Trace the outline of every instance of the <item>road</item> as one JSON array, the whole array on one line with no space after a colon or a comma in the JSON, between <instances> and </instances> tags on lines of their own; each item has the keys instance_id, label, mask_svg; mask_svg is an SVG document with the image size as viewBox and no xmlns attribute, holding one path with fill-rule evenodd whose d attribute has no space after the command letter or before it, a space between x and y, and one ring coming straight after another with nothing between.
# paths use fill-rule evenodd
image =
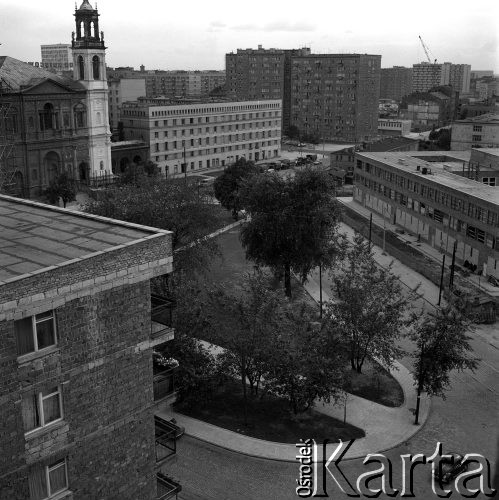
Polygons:
<instances>
[{"instance_id":1,"label":"road","mask_svg":"<svg viewBox=\"0 0 499 500\"><path fill-rule=\"evenodd\" d=\"M402 485L402 466L401 455L423 453L431 457L438 442L443 443L443 451L455 451L463 453L479 453L489 459L493 469L497 459L498 448L497 423L499 419L499 350L492 336L498 325L480 325L472 335L473 352L482 360L476 373L453 373L450 379L452 384L445 401L439 398L433 399L429 418L421 430L407 442L384 453L393 465L393 487L400 489ZM185 500L289 500L298 498L295 491L299 470L299 463L286 463L259 459L240 455L186 436L178 443L176 463L170 465L169 473L183 484L183 490L179 498ZM414 498L422 500L438 498L433 492L429 465L415 467L414 478ZM379 467L380 464L364 465L360 459L342 463L341 468L347 478L353 483L360 474ZM328 498L338 499L350 498L346 493L342 493L329 475L326 482ZM330 292L331 285L328 276L323 276L323 290ZM413 348L409 340L402 340L401 345L409 354ZM413 358L408 356L400 361L410 369ZM376 480L368 485L372 488L379 486L380 480ZM465 498L453 491L451 498ZM390 498L382 493L378 498ZM469 487L475 486L475 481L470 483ZM477 498L488 498L480 494Z\"/></svg>"}]
</instances>

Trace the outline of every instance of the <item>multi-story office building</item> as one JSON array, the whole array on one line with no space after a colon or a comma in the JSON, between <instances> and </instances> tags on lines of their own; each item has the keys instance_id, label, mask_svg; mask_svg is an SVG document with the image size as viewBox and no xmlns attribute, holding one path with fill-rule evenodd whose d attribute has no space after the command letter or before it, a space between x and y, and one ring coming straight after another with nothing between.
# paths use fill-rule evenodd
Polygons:
<instances>
[{"instance_id":1,"label":"multi-story office building","mask_svg":"<svg viewBox=\"0 0 499 500\"><path fill-rule=\"evenodd\" d=\"M291 109L290 124L297 126L302 134L314 135L321 140L344 142L356 142L371 139L377 135L381 55L340 54L313 54L307 56L291 57Z\"/></svg>"},{"instance_id":2,"label":"multi-story office building","mask_svg":"<svg viewBox=\"0 0 499 500\"><path fill-rule=\"evenodd\" d=\"M256 161L278 156L280 151L281 131L281 100L251 101L179 101L157 98L139 98L136 103L124 103L122 109L122 118L126 140L142 140L149 142L151 159L158 164L163 174L167 175L225 166L234 162L241 157Z\"/></svg>"},{"instance_id":3,"label":"multi-story office building","mask_svg":"<svg viewBox=\"0 0 499 500\"><path fill-rule=\"evenodd\" d=\"M225 71L154 71L145 73L146 85L146 97L159 97L178 98L208 96L216 87L222 87L225 83Z\"/></svg>"},{"instance_id":4,"label":"multi-story office building","mask_svg":"<svg viewBox=\"0 0 499 500\"><path fill-rule=\"evenodd\" d=\"M72 49L70 44L61 44L41 45L41 66L46 69L53 72L57 72L73 70L73 64Z\"/></svg>"},{"instance_id":5,"label":"multi-story office building","mask_svg":"<svg viewBox=\"0 0 499 500\"><path fill-rule=\"evenodd\" d=\"M421 62L421 63L413 65L412 92L426 92L433 87L445 84L445 79L442 70L442 64L433 64L426 62Z\"/></svg>"},{"instance_id":6,"label":"multi-story office building","mask_svg":"<svg viewBox=\"0 0 499 500\"><path fill-rule=\"evenodd\" d=\"M423 63L413 65L413 71L412 92L426 92L432 87L444 85L451 85L455 91L462 93L467 93L470 89L471 66L464 64L453 64L449 62L438 63L421 62Z\"/></svg>"},{"instance_id":7,"label":"multi-story office building","mask_svg":"<svg viewBox=\"0 0 499 500\"><path fill-rule=\"evenodd\" d=\"M456 242L456 256L458 263L468 262L487 274L499 278L499 192L497 188L465 177L466 164L470 156L469 152L433 152L407 153L356 153L353 199L374 211L443 252L451 256Z\"/></svg>"},{"instance_id":8,"label":"multi-story office building","mask_svg":"<svg viewBox=\"0 0 499 500\"><path fill-rule=\"evenodd\" d=\"M118 124L120 120L120 113L123 102L136 101L138 98L146 95L146 91L145 78L123 78L109 79L108 77L109 97L109 113L110 125L114 140L118 138Z\"/></svg>"},{"instance_id":9,"label":"multi-story office building","mask_svg":"<svg viewBox=\"0 0 499 500\"><path fill-rule=\"evenodd\" d=\"M154 351L174 338L168 300L152 294L152 280L172 272L172 245L170 232L57 208L47 205L0 195L0 378L2 382L0 390L0 498L7 500L79 500L119 498L125 500L173 498L180 487L163 475L168 469L168 458L175 450L175 441L170 424L161 417L175 397L175 362L162 368L156 364Z\"/></svg>"},{"instance_id":10,"label":"multi-story office building","mask_svg":"<svg viewBox=\"0 0 499 500\"><path fill-rule=\"evenodd\" d=\"M291 124L291 57L310 55L310 49L305 47L298 49L264 49L260 44L257 49L237 49L236 53L226 54L226 89L229 96L247 100L282 99L282 125L284 131Z\"/></svg>"},{"instance_id":11,"label":"multi-story office building","mask_svg":"<svg viewBox=\"0 0 499 500\"><path fill-rule=\"evenodd\" d=\"M470 75L471 80L478 79L485 77L493 77L494 75L494 71L492 70L471 70Z\"/></svg>"},{"instance_id":12,"label":"multi-story office building","mask_svg":"<svg viewBox=\"0 0 499 500\"><path fill-rule=\"evenodd\" d=\"M402 97L411 93L412 93L412 75L413 69L400 66L395 66L391 68L381 68L380 75L380 98L391 99L397 101L401 101Z\"/></svg>"},{"instance_id":13,"label":"multi-story office building","mask_svg":"<svg viewBox=\"0 0 499 500\"><path fill-rule=\"evenodd\" d=\"M451 150L469 150L473 147L495 148L499 147L499 114L490 113L452 122Z\"/></svg>"},{"instance_id":14,"label":"multi-story office building","mask_svg":"<svg viewBox=\"0 0 499 500\"><path fill-rule=\"evenodd\" d=\"M483 101L487 101L489 99L493 96L499 96L499 79L491 77L486 77L488 78L483 78L475 82L475 88L478 98Z\"/></svg>"}]
</instances>

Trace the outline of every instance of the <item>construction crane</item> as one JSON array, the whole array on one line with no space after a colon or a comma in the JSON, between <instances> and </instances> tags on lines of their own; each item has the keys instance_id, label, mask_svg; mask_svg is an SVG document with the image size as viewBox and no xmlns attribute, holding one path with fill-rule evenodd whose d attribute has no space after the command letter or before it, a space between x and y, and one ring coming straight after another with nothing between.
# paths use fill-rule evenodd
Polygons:
<instances>
[{"instance_id":1,"label":"construction crane","mask_svg":"<svg viewBox=\"0 0 499 500\"><path fill-rule=\"evenodd\" d=\"M420 35L419 38L419 39L423 48L429 63L432 64L432 63L431 59L429 55L429 50L428 48L423 41L423 40ZM434 64L438 63L437 62L437 59L435 59L433 63Z\"/></svg>"}]
</instances>

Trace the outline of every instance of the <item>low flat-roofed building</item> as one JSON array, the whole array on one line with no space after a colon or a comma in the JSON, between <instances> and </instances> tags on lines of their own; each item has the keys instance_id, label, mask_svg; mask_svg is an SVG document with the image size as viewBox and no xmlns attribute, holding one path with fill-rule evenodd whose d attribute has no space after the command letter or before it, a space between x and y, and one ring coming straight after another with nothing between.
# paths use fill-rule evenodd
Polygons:
<instances>
[{"instance_id":1,"label":"low flat-roofed building","mask_svg":"<svg viewBox=\"0 0 499 500\"><path fill-rule=\"evenodd\" d=\"M489 275L499 278L499 189L466 177L467 165L470 159L471 151L419 152L407 153L394 152L374 153L356 153L354 176L354 199L368 208L378 213L443 252L452 255L455 241L457 245L456 259L461 263L467 261Z\"/></svg>"},{"instance_id":2,"label":"low flat-roofed building","mask_svg":"<svg viewBox=\"0 0 499 500\"><path fill-rule=\"evenodd\" d=\"M72 499L115 498L118 490L120 498L152 500L158 498L157 491L165 487L165 478L158 476L164 466L165 451L155 438L157 414L174 400L174 373L157 372L152 349L171 340L174 335L170 316L163 310L157 315L158 298L151 295L151 279L172 273L171 232L0 195L0 423L0 497L12 500L43 498Z\"/></svg>"},{"instance_id":3,"label":"low flat-roofed building","mask_svg":"<svg viewBox=\"0 0 499 500\"><path fill-rule=\"evenodd\" d=\"M386 136L402 136L407 134L411 132L412 121L394 118L378 118L378 134Z\"/></svg>"},{"instance_id":4,"label":"low flat-roofed building","mask_svg":"<svg viewBox=\"0 0 499 500\"><path fill-rule=\"evenodd\" d=\"M280 153L282 100L242 101L212 100L175 100L156 98L139 98L137 102L123 104L122 117L125 140L142 140L150 143L150 158L157 164L164 175L172 175L198 171L230 165L242 157L248 160L257 161L278 157Z\"/></svg>"},{"instance_id":5,"label":"low flat-roofed building","mask_svg":"<svg viewBox=\"0 0 499 500\"><path fill-rule=\"evenodd\" d=\"M495 148L499 147L499 113L490 113L452 122L451 146L451 150L468 150L472 148Z\"/></svg>"}]
</instances>

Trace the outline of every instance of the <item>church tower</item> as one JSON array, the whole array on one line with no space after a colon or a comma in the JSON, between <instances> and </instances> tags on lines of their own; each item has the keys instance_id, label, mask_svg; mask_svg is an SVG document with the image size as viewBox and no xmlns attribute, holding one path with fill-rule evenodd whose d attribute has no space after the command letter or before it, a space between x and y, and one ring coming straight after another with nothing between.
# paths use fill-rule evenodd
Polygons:
<instances>
[{"instance_id":1,"label":"church tower","mask_svg":"<svg viewBox=\"0 0 499 500\"><path fill-rule=\"evenodd\" d=\"M87 0L83 0L81 7L75 9L76 32L72 33L72 43L74 79L81 83L87 90L86 104L86 117L89 135L89 164L86 172L93 177L111 173L111 135L109 126L108 105L108 88L106 74L104 34L99 29L99 15L97 9L92 7Z\"/></svg>"}]
</instances>

